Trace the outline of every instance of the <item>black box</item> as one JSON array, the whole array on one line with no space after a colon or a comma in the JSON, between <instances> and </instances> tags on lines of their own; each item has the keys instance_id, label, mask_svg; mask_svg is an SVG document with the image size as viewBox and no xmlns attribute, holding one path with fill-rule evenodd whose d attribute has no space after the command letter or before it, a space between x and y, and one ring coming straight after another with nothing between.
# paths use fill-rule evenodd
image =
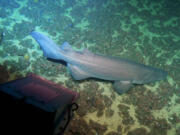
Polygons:
<instances>
[{"instance_id":1,"label":"black box","mask_svg":"<svg viewBox=\"0 0 180 135\"><path fill-rule=\"evenodd\" d=\"M31 74L24 78L8 82L0 85L0 134L2 135L16 134L20 135L21 134L25 135L29 134L36 135L48 135L63 134L64 129L69 121L70 116L72 112L71 113L71 108L78 96L78 93L71 90L63 87L54 83L34 74Z\"/></svg>"}]
</instances>

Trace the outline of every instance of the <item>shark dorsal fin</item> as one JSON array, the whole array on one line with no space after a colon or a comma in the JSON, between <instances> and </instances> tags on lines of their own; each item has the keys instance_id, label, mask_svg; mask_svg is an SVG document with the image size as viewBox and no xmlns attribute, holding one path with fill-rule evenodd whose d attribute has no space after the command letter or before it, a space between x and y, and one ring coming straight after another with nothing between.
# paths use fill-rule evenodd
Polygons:
<instances>
[{"instance_id":1,"label":"shark dorsal fin","mask_svg":"<svg viewBox=\"0 0 180 135\"><path fill-rule=\"evenodd\" d=\"M60 47L61 49L65 51L73 49L72 48L72 47L68 42L64 42Z\"/></svg>"}]
</instances>

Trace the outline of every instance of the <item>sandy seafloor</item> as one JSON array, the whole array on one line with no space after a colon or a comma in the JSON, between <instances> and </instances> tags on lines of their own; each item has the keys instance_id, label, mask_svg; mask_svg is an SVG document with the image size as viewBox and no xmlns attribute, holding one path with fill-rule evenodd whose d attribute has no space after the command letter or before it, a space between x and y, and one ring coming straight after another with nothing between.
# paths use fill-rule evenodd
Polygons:
<instances>
[{"instance_id":1,"label":"sandy seafloor","mask_svg":"<svg viewBox=\"0 0 180 135\"><path fill-rule=\"evenodd\" d=\"M180 54L180 0L112 0L0 0L0 33L4 34L3 38L0 45L0 83L5 82L22 77L31 72L42 76L52 81L79 92L80 96L78 100L79 108L64 135L180 135ZM162 69L168 71L168 77L164 80L155 83L138 86L133 87L130 91L122 95L118 95L113 89L111 82L92 79L88 79L81 81L74 81L65 66L60 64L47 61L38 45L29 34L33 30L41 32L47 35L60 45L65 41L70 43L76 50L87 48L92 52L102 54L116 56L130 59L134 61Z\"/></svg>"}]
</instances>

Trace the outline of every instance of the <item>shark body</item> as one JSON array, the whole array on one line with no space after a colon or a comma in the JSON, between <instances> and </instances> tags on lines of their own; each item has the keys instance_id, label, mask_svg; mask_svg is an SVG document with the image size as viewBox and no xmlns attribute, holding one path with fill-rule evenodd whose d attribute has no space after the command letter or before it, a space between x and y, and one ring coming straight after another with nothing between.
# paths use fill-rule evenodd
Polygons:
<instances>
[{"instance_id":1,"label":"shark body","mask_svg":"<svg viewBox=\"0 0 180 135\"><path fill-rule=\"evenodd\" d=\"M95 54L85 49L82 51L76 51L66 42L65 42L60 46L56 45L51 39L41 33L34 31L30 34L39 44L42 50L45 57L57 60L62 60L66 62L69 70L72 76L75 80L80 80L88 78L97 78L105 80L114 81L114 87L116 91L120 94L121 94L127 91L135 84L143 84L150 83L161 80L166 78L167 74L167 72L160 69L148 66L128 60L116 57L100 55L101 54Z\"/></svg>"}]
</instances>

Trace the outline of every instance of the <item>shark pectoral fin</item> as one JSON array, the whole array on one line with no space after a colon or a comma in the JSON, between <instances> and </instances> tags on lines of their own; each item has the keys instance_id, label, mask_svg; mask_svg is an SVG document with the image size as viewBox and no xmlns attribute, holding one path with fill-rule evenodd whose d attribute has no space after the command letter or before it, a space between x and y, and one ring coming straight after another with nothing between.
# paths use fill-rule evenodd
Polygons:
<instances>
[{"instance_id":1,"label":"shark pectoral fin","mask_svg":"<svg viewBox=\"0 0 180 135\"><path fill-rule=\"evenodd\" d=\"M133 85L130 81L115 81L114 84L114 89L120 94L122 94L128 91Z\"/></svg>"},{"instance_id":2,"label":"shark pectoral fin","mask_svg":"<svg viewBox=\"0 0 180 135\"><path fill-rule=\"evenodd\" d=\"M72 76L75 80L80 80L85 79L91 77L87 74L89 73L87 73L76 66L74 65L68 64L68 68Z\"/></svg>"}]
</instances>

